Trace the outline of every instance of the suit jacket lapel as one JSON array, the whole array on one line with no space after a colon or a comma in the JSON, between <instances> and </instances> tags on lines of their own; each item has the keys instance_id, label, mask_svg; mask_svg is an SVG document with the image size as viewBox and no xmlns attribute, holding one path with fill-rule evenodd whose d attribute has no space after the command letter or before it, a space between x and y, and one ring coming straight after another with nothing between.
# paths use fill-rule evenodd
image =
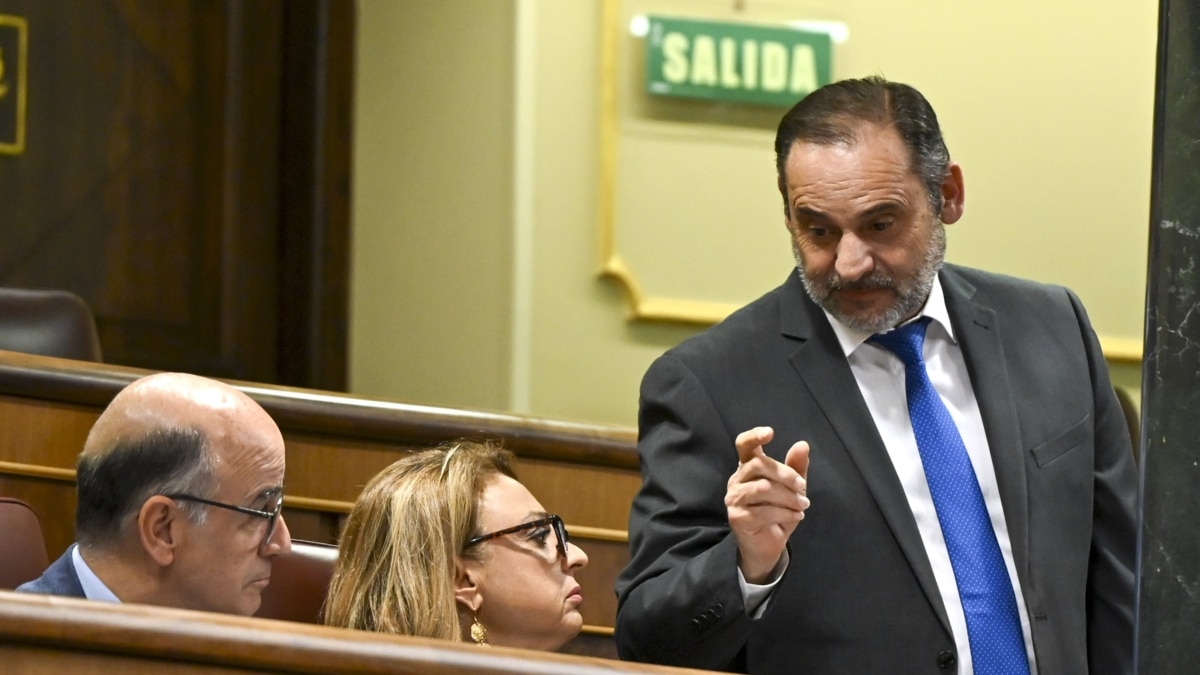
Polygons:
<instances>
[{"instance_id":1,"label":"suit jacket lapel","mask_svg":"<svg viewBox=\"0 0 1200 675\"><path fill-rule=\"evenodd\" d=\"M952 266L947 266L942 273L943 285L948 310L955 333L960 345L979 407L995 471L1016 568L1023 587L1028 589L1028 502L1024 455L1021 446L1018 416L1008 375L1001 332L994 310L981 304L975 297L976 288L960 276Z\"/></svg>"},{"instance_id":2,"label":"suit jacket lapel","mask_svg":"<svg viewBox=\"0 0 1200 675\"><path fill-rule=\"evenodd\" d=\"M796 274L791 275L781 296L781 329L783 334L800 340L799 346L790 358L791 363L855 463L923 589L947 632L952 634L948 618L918 529L893 465L835 335L822 311L809 298Z\"/></svg>"}]
</instances>

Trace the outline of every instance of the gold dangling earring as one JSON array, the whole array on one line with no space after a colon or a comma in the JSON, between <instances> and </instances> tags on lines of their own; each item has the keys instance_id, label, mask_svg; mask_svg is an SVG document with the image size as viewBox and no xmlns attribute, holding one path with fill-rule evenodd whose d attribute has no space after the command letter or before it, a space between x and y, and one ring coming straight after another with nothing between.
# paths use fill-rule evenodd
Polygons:
<instances>
[{"instance_id":1,"label":"gold dangling earring","mask_svg":"<svg viewBox=\"0 0 1200 675\"><path fill-rule=\"evenodd\" d=\"M487 628L479 621L477 616L473 614L473 622L470 628L470 636L477 646L484 647L490 647L487 641Z\"/></svg>"}]
</instances>

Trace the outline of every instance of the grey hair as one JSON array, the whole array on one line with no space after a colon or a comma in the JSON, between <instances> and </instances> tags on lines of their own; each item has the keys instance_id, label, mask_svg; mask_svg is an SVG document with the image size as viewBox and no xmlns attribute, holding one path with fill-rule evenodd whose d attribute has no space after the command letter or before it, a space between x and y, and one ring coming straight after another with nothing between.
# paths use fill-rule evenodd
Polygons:
<instances>
[{"instance_id":1,"label":"grey hair","mask_svg":"<svg viewBox=\"0 0 1200 675\"><path fill-rule=\"evenodd\" d=\"M80 455L77 468L78 505L76 515L76 535L80 544L91 547L104 547L120 541L133 525L143 504L152 496L184 493L207 497L215 488L214 467L207 438L201 430L194 428L170 428L153 430L135 439L122 439L106 451ZM203 524L206 512L199 503L179 501L180 508L193 523Z\"/></svg>"}]
</instances>

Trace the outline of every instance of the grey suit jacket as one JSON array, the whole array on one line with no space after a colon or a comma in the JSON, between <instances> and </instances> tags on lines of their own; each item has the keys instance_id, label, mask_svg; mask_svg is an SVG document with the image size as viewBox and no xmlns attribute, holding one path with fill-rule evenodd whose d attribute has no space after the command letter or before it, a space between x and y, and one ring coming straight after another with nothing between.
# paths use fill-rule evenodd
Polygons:
<instances>
[{"instance_id":1,"label":"grey suit jacket","mask_svg":"<svg viewBox=\"0 0 1200 675\"><path fill-rule=\"evenodd\" d=\"M955 644L929 562L897 475L830 325L793 272L782 286L660 357L643 379L639 418L639 446L644 482L630 510L631 562L618 578L617 645L622 658L705 668L767 673L955 673ZM1097 341L1078 299L1067 290L949 265L940 273L950 317L965 358L986 431L1031 628L1039 674L1132 673L1136 480L1129 435ZM812 505L790 539L790 563L761 619L747 617L737 579L737 546L728 526L723 495L737 463L734 437L759 424L775 427L767 453L780 461L793 442L806 439L811 445L808 492Z\"/></svg>"},{"instance_id":2,"label":"grey suit jacket","mask_svg":"<svg viewBox=\"0 0 1200 675\"><path fill-rule=\"evenodd\" d=\"M21 585L17 588L15 592L38 593L71 597L86 598L85 594L74 567L71 554L77 545L73 544L67 551L49 566L41 577Z\"/></svg>"}]
</instances>

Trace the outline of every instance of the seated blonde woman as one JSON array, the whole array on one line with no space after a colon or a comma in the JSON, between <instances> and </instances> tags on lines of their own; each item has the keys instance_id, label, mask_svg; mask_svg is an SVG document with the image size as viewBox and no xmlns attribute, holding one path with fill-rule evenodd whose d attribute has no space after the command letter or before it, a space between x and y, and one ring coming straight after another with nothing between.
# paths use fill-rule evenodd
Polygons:
<instances>
[{"instance_id":1,"label":"seated blonde woman","mask_svg":"<svg viewBox=\"0 0 1200 675\"><path fill-rule=\"evenodd\" d=\"M583 598L573 572L587 564L587 554L570 543L561 518L550 514L512 474L510 453L488 443L461 442L411 454L385 469L367 484L348 517L325 609L326 624L358 629L543 650L556 650L579 633L583 622L579 610Z\"/></svg>"}]
</instances>

